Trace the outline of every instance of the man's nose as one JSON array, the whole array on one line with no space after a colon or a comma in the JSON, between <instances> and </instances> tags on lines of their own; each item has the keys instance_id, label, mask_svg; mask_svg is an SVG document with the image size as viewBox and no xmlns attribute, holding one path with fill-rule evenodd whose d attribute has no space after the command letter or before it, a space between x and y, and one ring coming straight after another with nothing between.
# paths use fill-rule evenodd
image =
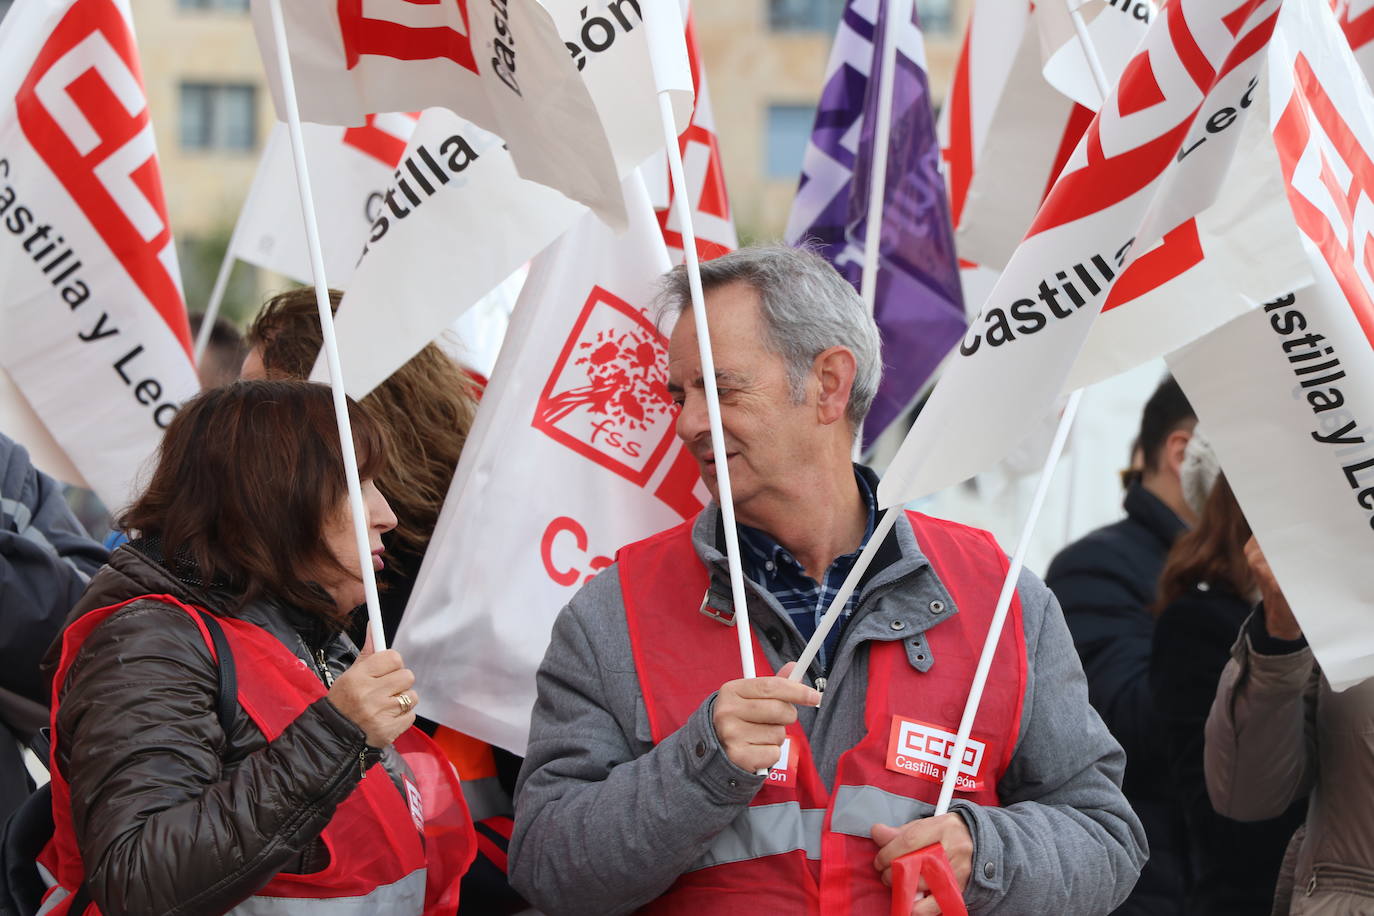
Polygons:
<instances>
[{"instance_id":1,"label":"man's nose","mask_svg":"<svg viewBox=\"0 0 1374 916\"><path fill-rule=\"evenodd\" d=\"M678 437L685 443L690 443L700 436L709 433L709 420L704 396L697 392L691 392L685 396L677 416L675 429Z\"/></svg>"}]
</instances>

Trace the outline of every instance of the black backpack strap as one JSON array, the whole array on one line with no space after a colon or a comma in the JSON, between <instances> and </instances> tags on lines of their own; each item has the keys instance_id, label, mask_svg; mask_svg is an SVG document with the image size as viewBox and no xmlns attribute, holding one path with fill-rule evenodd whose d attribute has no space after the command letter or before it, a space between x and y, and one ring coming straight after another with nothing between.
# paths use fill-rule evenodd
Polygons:
<instances>
[{"instance_id":1,"label":"black backpack strap","mask_svg":"<svg viewBox=\"0 0 1374 916\"><path fill-rule=\"evenodd\" d=\"M237 688L236 671L232 651L221 624L213 614L203 613L199 615L211 637L218 662L218 689L216 705L218 719L226 735L230 733L234 721L237 704Z\"/></svg>"}]
</instances>

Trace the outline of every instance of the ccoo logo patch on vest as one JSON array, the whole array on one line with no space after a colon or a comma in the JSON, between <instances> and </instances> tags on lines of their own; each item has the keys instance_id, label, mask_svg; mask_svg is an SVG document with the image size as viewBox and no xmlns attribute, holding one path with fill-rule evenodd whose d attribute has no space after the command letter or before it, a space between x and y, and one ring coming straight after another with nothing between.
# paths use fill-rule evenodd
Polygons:
<instances>
[{"instance_id":1,"label":"ccoo logo patch on vest","mask_svg":"<svg viewBox=\"0 0 1374 916\"><path fill-rule=\"evenodd\" d=\"M886 765L892 771L938 783L943 781L957 738L956 733L925 722L894 715L891 726ZM970 737L957 767L956 790L967 792L981 790L985 783L980 774L985 757L986 743Z\"/></svg>"},{"instance_id":2,"label":"ccoo logo patch on vest","mask_svg":"<svg viewBox=\"0 0 1374 916\"><path fill-rule=\"evenodd\" d=\"M425 818L422 795L420 791L408 777L404 776L402 778L406 792L407 801L412 819L418 831L423 834L425 826Z\"/></svg>"}]
</instances>

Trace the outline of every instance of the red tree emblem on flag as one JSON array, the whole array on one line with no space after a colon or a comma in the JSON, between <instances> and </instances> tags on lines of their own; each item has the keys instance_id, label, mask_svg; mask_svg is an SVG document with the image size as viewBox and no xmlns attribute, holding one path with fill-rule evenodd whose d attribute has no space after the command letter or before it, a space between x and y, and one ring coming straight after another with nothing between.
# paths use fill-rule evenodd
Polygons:
<instances>
[{"instance_id":1,"label":"red tree emblem on flag","mask_svg":"<svg viewBox=\"0 0 1374 916\"><path fill-rule=\"evenodd\" d=\"M544 388L533 418L533 426L562 444L642 487L646 484L672 442L675 413L667 387L666 340L642 312L602 288L594 286Z\"/></svg>"}]
</instances>

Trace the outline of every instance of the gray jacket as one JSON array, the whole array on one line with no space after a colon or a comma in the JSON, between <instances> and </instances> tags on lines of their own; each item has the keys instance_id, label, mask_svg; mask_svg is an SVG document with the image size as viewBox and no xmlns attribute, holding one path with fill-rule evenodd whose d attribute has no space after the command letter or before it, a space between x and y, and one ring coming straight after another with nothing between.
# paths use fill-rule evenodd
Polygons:
<instances>
[{"instance_id":1,"label":"gray jacket","mask_svg":"<svg viewBox=\"0 0 1374 916\"><path fill-rule=\"evenodd\" d=\"M683 872L712 863L712 842L747 806L765 779L739 769L727 758L713 731L709 696L681 729L655 747L636 674L624 614L617 567L613 565L579 591L558 618L540 671L527 755L517 788L516 825L510 849L510 881L532 903L549 914L615 914L629 912L662 895ZM1146 857L1143 829L1119 790L1124 756L1088 702L1084 677L1057 603L1039 579L1024 572L1018 586L1023 612L1029 668L1019 743L998 790L1005 806L993 809L955 801L974 839L973 873L965 896L971 911L982 914L1103 914L1127 896ZM858 605L840 640L820 708L799 711L821 775L830 785L840 756L862 737L869 643L905 639L912 667L925 674L941 670L922 634L958 610L921 552L903 515L864 581ZM747 581L750 618L773 669L798 656L804 643L787 614L766 591ZM729 596L726 560L716 545L719 511L712 505L699 516L693 529L694 546L711 573L713 592ZM931 814L931 805L891 796L893 810L881 813L887 823L898 824Z\"/></svg>"},{"instance_id":2,"label":"gray jacket","mask_svg":"<svg viewBox=\"0 0 1374 916\"><path fill-rule=\"evenodd\" d=\"M1332 692L1308 647L1277 655L1261 655L1252 648L1247 626L1241 632L1220 681L1206 726L1204 764L1209 795L1216 812L1243 822L1275 817L1296 799L1310 793L1304 834L1290 850L1279 878L1280 896L1274 912L1308 916L1353 916L1374 912L1374 751L1374 680L1368 680L1341 693Z\"/></svg>"}]
</instances>

